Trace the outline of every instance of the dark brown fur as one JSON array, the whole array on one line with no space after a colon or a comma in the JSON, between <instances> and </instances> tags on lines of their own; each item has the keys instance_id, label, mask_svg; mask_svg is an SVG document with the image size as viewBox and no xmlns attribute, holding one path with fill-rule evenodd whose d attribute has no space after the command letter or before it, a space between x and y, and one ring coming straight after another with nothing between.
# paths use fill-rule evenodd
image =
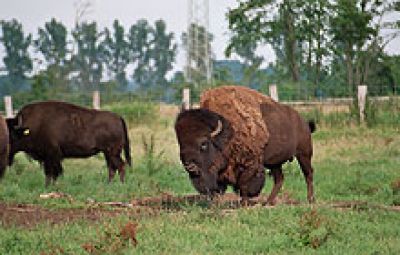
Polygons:
<instances>
[{"instance_id":1,"label":"dark brown fur","mask_svg":"<svg viewBox=\"0 0 400 255\"><path fill-rule=\"evenodd\" d=\"M273 105L267 104L261 104L261 110L263 118L267 124L270 133L270 137L264 151L264 166L271 170L271 174L274 180L274 185L269 198L269 203L274 203L277 194L281 188L283 183L283 177L282 166L285 162L290 161L295 157L299 163L305 178L307 186L307 197L310 202L314 201L313 188L313 169L311 165L311 160L313 153L311 134L315 128L315 124L312 122L306 123L295 110L287 106L280 104Z\"/></svg>"},{"instance_id":2,"label":"dark brown fur","mask_svg":"<svg viewBox=\"0 0 400 255\"><path fill-rule=\"evenodd\" d=\"M0 116L0 178L3 177L6 168L8 163L9 141L9 137L8 130L6 123L6 122L2 116Z\"/></svg>"},{"instance_id":3,"label":"dark brown fur","mask_svg":"<svg viewBox=\"0 0 400 255\"><path fill-rule=\"evenodd\" d=\"M196 109L183 112L178 116L175 127L179 145L181 160L187 171L194 186L199 192L204 194L223 193L228 185L232 185L235 190L245 199L259 195L265 181L265 174L264 167L270 169L275 183L268 200L269 203L274 203L277 194L282 186L283 181L282 164L296 157L299 162L306 179L308 193L307 197L310 202L314 201L313 190L313 170L311 166L312 149L311 132L315 129L315 125L306 123L294 109L269 100L267 103L261 103L258 110L261 114L269 133L269 138L262 151L263 155L255 155L256 159L261 156L262 161L254 160L255 164L248 164L249 160L243 164L239 161L247 152L238 150L241 147L236 144L232 150L232 139L236 134L230 122L220 112L219 114L207 109ZM218 120L223 123L221 132L215 138L210 135L217 127ZM255 138L242 132L240 135L250 140ZM202 144L207 144L207 150L202 150Z\"/></svg>"},{"instance_id":4,"label":"dark brown fur","mask_svg":"<svg viewBox=\"0 0 400 255\"><path fill-rule=\"evenodd\" d=\"M121 182L124 182L124 163L120 155L124 149L126 161L131 165L129 142L125 122L121 117L113 113L106 111L101 111L89 109L63 102L53 101L47 101L29 104L23 107L14 119L7 120L10 132L11 143L9 163L12 164L14 156L17 152L22 151L26 152L30 156L43 164L46 177L46 185L48 185L51 179L55 180L63 172L61 161L65 158L85 158L96 154L100 152L104 153L109 172L109 181L112 180L117 169L120 175Z\"/></svg>"}]
</instances>

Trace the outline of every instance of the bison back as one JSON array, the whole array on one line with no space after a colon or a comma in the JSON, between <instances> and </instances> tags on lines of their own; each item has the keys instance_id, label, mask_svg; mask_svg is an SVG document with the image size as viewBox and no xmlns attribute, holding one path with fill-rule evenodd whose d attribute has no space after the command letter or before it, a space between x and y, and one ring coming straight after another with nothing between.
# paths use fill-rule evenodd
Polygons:
<instances>
[{"instance_id":1,"label":"bison back","mask_svg":"<svg viewBox=\"0 0 400 255\"><path fill-rule=\"evenodd\" d=\"M201 96L200 103L201 108L206 108L219 114L228 120L231 124L234 131L234 135L226 149L226 153L230 158L230 165L227 171L235 171L235 168L239 165L245 166L248 171L258 171L259 166L263 164L263 150L269 139L269 133L268 128L262 117L260 108L261 104L276 104L273 100L254 90L245 87L237 86L223 86L205 91Z\"/></svg>"},{"instance_id":2,"label":"bison back","mask_svg":"<svg viewBox=\"0 0 400 255\"><path fill-rule=\"evenodd\" d=\"M92 155L107 148L112 142L119 142L123 145L124 135L124 130L119 116L110 112L93 110L62 102L48 101L28 105L21 109L17 116L22 118L23 128L29 128L30 144L36 146L40 144L47 147L57 149L63 156L78 157L83 157Z\"/></svg>"}]
</instances>

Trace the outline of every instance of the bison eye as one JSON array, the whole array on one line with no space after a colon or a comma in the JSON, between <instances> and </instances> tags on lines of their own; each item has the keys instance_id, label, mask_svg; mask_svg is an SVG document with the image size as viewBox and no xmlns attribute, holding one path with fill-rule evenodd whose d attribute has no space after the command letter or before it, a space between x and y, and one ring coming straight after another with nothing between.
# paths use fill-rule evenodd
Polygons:
<instances>
[{"instance_id":1,"label":"bison eye","mask_svg":"<svg viewBox=\"0 0 400 255\"><path fill-rule=\"evenodd\" d=\"M200 147L200 151L204 152L205 151L208 149L208 143L206 142L202 142L204 143L201 143Z\"/></svg>"}]
</instances>

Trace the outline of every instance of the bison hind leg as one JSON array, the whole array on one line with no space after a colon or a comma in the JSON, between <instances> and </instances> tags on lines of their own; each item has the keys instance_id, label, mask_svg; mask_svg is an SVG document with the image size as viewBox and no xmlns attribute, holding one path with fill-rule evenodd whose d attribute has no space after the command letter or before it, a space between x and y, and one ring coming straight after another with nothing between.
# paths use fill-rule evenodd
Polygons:
<instances>
[{"instance_id":1,"label":"bison hind leg","mask_svg":"<svg viewBox=\"0 0 400 255\"><path fill-rule=\"evenodd\" d=\"M299 163L305 179L307 186L307 198L309 203L313 203L315 200L314 196L313 183L313 169L311 163L311 156L303 155L301 154L296 156L297 159Z\"/></svg>"},{"instance_id":2,"label":"bison hind leg","mask_svg":"<svg viewBox=\"0 0 400 255\"><path fill-rule=\"evenodd\" d=\"M107 153L105 153L105 158L106 160L109 173L109 184L113 179L117 170L119 174L121 183L122 182L124 182L125 178L125 168L124 163L120 155L111 155Z\"/></svg>"},{"instance_id":3,"label":"bison hind leg","mask_svg":"<svg viewBox=\"0 0 400 255\"><path fill-rule=\"evenodd\" d=\"M124 183L125 179L125 166L124 162L120 156L117 156L115 160L116 160L116 164L118 171L121 183Z\"/></svg>"}]
</instances>

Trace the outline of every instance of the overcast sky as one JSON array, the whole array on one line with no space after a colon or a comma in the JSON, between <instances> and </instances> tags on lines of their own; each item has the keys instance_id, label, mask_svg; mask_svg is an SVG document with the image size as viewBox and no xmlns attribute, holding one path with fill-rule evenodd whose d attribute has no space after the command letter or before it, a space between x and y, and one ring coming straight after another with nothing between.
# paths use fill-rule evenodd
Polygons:
<instances>
[{"instance_id":1,"label":"overcast sky","mask_svg":"<svg viewBox=\"0 0 400 255\"><path fill-rule=\"evenodd\" d=\"M167 24L167 29L175 33L175 37L180 44L180 36L187 26L187 6L188 0L92 0L93 5L92 10L87 16L88 19L97 21L100 28L107 27L111 28L114 19L118 19L127 29L139 19L146 19L153 24L156 20L161 19L165 20ZM25 32L36 34L39 26L43 27L45 22L50 20L53 17L62 22L70 29L73 27L75 16L75 6L76 0L0 0L0 19L7 19L15 18L19 20L23 25ZM223 58L223 53L228 37L227 21L225 15L229 7L236 7L236 0L210 0L210 31L214 34L215 38L212 47L218 59ZM184 55L183 50L181 47L177 62L177 68L181 70L184 63ZM0 66L3 66L2 60L4 53L0 52ZM269 52L270 56L273 56L272 52Z\"/></svg>"},{"instance_id":2,"label":"overcast sky","mask_svg":"<svg viewBox=\"0 0 400 255\"><path fill-rule=\"evenodd\" d=\"M184 31L187 26L187 6L188 0L92 0L92 11L87 15L87 19L97 21L100 29L107 27L111 27L114 19L118 19L127 29L139 19L146 19L153 24L156 19L162 19L166 21L168 30L174 32L176 39L180 39L180 34ZM75 4L78 0L0 0L0 19L8 20L14 18L22 22L25 32L33 33L35 37L38 27L43 27L45 22L54 17L58 20L63 22L70 30L74 24L75 14ZM214 34L215 38L212 47L217 59L222 59L227 40L229 39L228 33L226 15L228 9L237 6L237 0L209 0L210 4L210 31ZM400 53L400 40L396 40L387 46L387 51L392 53ZM259 51L266 57L266 62L274 61L274 55L269 47L265 47ZM180 48L176 69L182 69L184 62L184 58L183 49ZM2 62L4 48L0 47L0 67L4 66Z\"/></svg>"}]
</instances>

